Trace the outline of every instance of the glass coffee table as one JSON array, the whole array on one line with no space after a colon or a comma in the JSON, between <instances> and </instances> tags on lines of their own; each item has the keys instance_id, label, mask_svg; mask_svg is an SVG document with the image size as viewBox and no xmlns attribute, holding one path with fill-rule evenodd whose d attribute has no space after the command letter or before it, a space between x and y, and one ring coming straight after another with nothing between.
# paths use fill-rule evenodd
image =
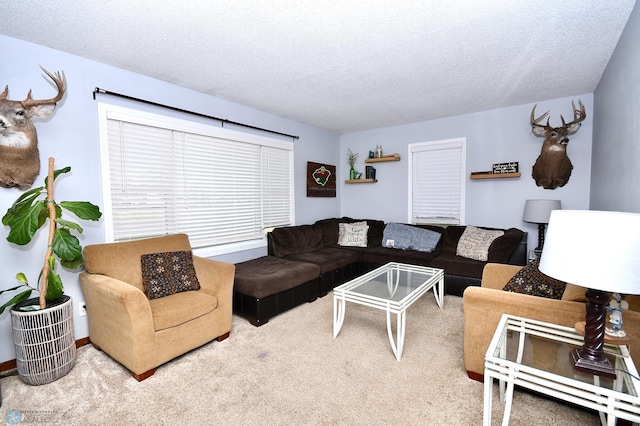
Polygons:
<instances>
[{"instance_id":1,"label":"glass coffee table","mask_svg":"<svg viewBox=\"0 0 640 426\"><path fill-rule=\"evenodd\" d=\"M585 339L572 328L505 314L503 314L485 356L484 385L484 408L483 425L491 425L493 378L498 379L499 383L500 399L505 405L502 425L508 425L513 398L514 386L519 386L600 412L600 423L613 426L618 418L629 420L635 423L640 422L640 399L638 395L640 384L637 371L626 346L620 345L604 344L604 352L616 372L616 380L574 370L570 357L570 351L583 345Z\"/></svg>"},{"instance_id":2,"label":"glass coffee table","mask_svg":"<svg viewBox=\"0 0 640 426\"><path fill-rule=\"evenodd\" d=\"M406 319L406 309L427 292L432 289L439 308L443 309L444 295L444 271L440 269L391 262L337 287L333 289L334 298L333 333L335 338L339 334L345 318L346 302L350 302L382 310L386 312L388 336L396 359L401 360L405 335ZM397 314L396 333L396 338L393 337L392 322L391 314Z\"/></svg>"}]
</instances>

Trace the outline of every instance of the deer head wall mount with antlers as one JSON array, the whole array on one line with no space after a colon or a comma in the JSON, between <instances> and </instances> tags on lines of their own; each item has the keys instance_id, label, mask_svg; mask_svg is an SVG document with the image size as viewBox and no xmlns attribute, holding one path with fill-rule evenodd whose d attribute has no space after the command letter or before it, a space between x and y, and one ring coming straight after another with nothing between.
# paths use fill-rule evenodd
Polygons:
<instances>
[{"instance_id":1,"label":"deer head wall mount with antlers","mask_svg":"<svg viewBox=\"0 0 640 426\"><path fill-rule=\"evenodd\" d=\"M40 162L36 129L32 122L33 117L43 118L49 116L54 110L57 102L61 100L66 90L66 79L63 71L52 74L42 67L41 68L54 83L58 90L57 96L49 99L37 100L32 99L31 89L24 101L7 100L8 92L8 84L0 95L0 186L7 188L16 187L24 189L31 187L40 170Z\"/></svg>"},{"instance_id":2,"label":"deer head wall mount with antlers","mask_svg":"<svg viewBox=\"0 0 640 426\"><path fill-rule=\"evenodd\" d=\"M564 186L568 181L572 172L573 166L567 154L568 136L577 132L586 116L585 107L579 99L580 109L576 109L574 102L572 100L572 106L574 114L574 120L567 124L561 114L562 127L553 127L549 125L549 110L536 119L535 117L535 104L532 110L530 120L533 133L537 136L545 138L541 149L541 152L534 165L532 171L532 177L536 182L537 186L541 186L546 189L554 189ZM544 118L548 118L546 125L539 124Z\"/></svg>"}]
</instances>

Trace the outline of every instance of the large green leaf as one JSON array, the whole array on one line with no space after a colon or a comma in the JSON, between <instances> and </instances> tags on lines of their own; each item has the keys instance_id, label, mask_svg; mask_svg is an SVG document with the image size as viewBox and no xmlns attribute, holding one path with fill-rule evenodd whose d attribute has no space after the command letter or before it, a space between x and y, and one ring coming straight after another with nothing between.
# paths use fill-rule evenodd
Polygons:
<instances>
[{"instance_id":1,"label":"large green leaf","mask_svg":"<svg viewBox=\"0 0 640 426\"><path fill-rule=\"evenodd\" d=\"M99 207L89 202L75 201L63 201L59 203L61 207L71 212L81 219L95 221L99 220L102 214L99 209Z\"/></svg>"},{"instance_id":2,"label":"large green leaf","mask_svg":"<svg viewBox=\"0 0 640 426\"><path fill-rule=\"evenodd\" d=\"M68 166L61 169L55 170L53 179L55 183L55 181L60 174L66 173L71 171L71 168ZM45 188L47 187L48 183L48 176L46 176L44 180L44 184Z\"/></svg>"},{"instance_id":3,"label":"large green leaf","mask_svg":"<svg viewBox=\"0 0 640 426\"><path fill-rule=\"evenodd\" d=\"M7 292L15 291L16 290L22 287L25 287L25 285L23 284L19 285L18 286L3 290L0 291L0 294Z\"/></svg>"},{"instance_id":4,"label":"large green leaf","mask_svg":"<svg viewBox=\"0 0 640 426\"><path fill-rule=\"evenodd\" d=\"M62 219L57 219L56 222L60 227L65 228L73 229L81 233L83 232L83 228L78 224L77 223Z\"/></svg>"},{"instance_id":5,"label":"large green leaf","mask_svg":"<svg viewBox=\"0 0 640 426\"><path fill-rule=\"evenodd\" d=\"M0 307L0 314L2 314L6 308L14 305L28 299L32 293L32 289L29 289L15 296L10 300Z\"/></svg>"},{"instance_id":6,"label":"large green leaf","mask_svg":"<svg viewBox=\"0 0 640 426\"><path fill-rule=\"evenodd\" d=\"M60 259L60 262L62 266L70 270L74 270L78 269L83 266L84 262L83 263L83 258L82 256L78 256L77 258L69 260L64 259Z\"/></svg>"},{"instance_id":7,"label":"large green leaf","mask_svg":"<svg viewBox=\"0 0 640 426\"><path fill-rule=\"evenodd\" d=\"M37 188L26 192L16 200L13 205L9 208L3 217L2 220L3 225L10 227L15 218L20 216L30 209L33 202L35 200L41 195L40 192L43 188ZM25 197L26 193L31 195L29 197Z\"/></svg>"},{"instance_id":8,"label":"large green leaf","mask_svg":"<svg viewBox=\"0 0 640 426\"><path fill-rule=\"evenodd\" d=\"M45 206L43 202L38 202L24 211L16 214L12 219L10 225L10 231L7 237L7 241L20 245L25 245L29 243L39 228L39 217Z\"/></svg>"},{"instance_id":9,"label":"large green leaf","mask_svg":"<svg viewBox=\"0 0 640 426\"><path fill-rule=\"evenodd\" d=\"M82 248L78 239L70 233L69 229L55 229L52 248L54 253L62 260L73 260L82 256Z\"/></svg>"},{"instance_id":10,"label":"large green leaf","mask_svg":"<svg viewBox=\"0 0 640 426\"><path fill-rule=\"evenodd\" d=\"M45 299L50 301L55 300L63 296L63 284L61 279L59 275L54 271L55 265L55 257L52 256L48 258L49 265L49 269L47 285L47 291L45 297Z\"/></svg>"}]
</instances>

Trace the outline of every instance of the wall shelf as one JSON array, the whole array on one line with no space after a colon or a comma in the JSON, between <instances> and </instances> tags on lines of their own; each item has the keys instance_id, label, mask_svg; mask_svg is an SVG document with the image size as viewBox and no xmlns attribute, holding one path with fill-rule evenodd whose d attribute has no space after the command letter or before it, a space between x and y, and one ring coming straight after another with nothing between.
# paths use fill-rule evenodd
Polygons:
<instances>
[{"instance_id":1,"label":"wall shelf","mask_svg":"<svg viewBox=\"0 0 640 426\"><path fill-rule=\"evenodd\" d=\"M376 183L377 181L377 179L357 179L353 180L345 180L345 183L348 184L370 183Z\"/></svg>"},{"instance_id":2,"label":"wall shelf","mask_svg":"<svg viewBox=\"0 0 640 426\"><path fill-rule=\"evenodd\" d=\"M489 179L510 178L519 178L521 175L521 173L496 173L496 174L488 172L489 173L473 174L473 172L470 176L471 179Z\"/></svg>"},{"instance_id":3,"label":"wall shelf","mask_svg":"<svg viewBox=\"0 0 640 426\"><path fill-rule=\"evenodd\" d=\"M383 162L400 161L400 158L401 159L399 154L394 154L388 156L376 158L367 158L365 159L365 163L374 163Z\"/></svg>"}]
</instances>

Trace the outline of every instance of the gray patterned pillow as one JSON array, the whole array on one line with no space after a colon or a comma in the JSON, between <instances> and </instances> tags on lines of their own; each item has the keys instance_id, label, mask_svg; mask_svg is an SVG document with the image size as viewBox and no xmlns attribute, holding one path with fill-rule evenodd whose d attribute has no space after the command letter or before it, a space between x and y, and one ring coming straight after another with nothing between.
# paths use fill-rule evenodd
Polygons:
<instances>
[{"instance_id":1,"label":"gray patterned pillow","mask_svg":"<svg viewBox=\"0 0 640 426\"><path fill-rule=\"evenodd\" d=\"M175 251L173 252L167 252L144 254L141 257L142 275L144 291L149 300L155 299L186 291L195 291L201 288L195 272L191 251Z\"/></svg>"},{"instance_id":2,"label":"gray patterned pillow","mask_svg":"<svg viewBox=\"0 0 640 426\"><path fill-rule=\"evenodd\" d=\"M499 237L504 236L504 231L494 230L487 230L472 226L467 226L464 231L458 242L456 255L476 260L487 261L489 248L492 242Z\"/></svg>"}]
</instances>

